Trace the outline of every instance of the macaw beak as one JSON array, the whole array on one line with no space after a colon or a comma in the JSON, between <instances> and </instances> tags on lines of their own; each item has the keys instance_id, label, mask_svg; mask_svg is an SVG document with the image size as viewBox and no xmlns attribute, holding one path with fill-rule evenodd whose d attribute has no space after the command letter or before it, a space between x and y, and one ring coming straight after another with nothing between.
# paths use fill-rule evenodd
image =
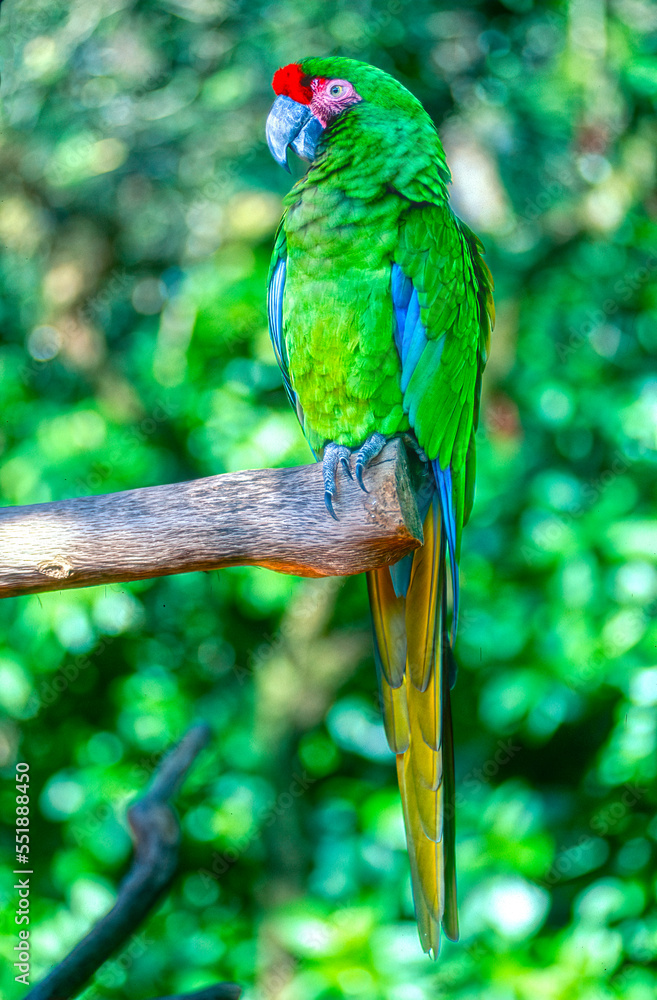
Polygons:
<instances>
[{"instance_id":1,"label":"macaw beak","mask_svg":"<svg viewBox=\"0 0 657 1000\"><path fill-rule=\"evenodd\" d=\"M287 150L290 146L302 159L312 162L315 156L317 142L323 130L323 126L313 114L308 106L295 101L287 96L279 96L273 104L266 123L266 136L269 148L274 158L285 170L290 171L287 161Z\"/></svg>"}]
</instances>

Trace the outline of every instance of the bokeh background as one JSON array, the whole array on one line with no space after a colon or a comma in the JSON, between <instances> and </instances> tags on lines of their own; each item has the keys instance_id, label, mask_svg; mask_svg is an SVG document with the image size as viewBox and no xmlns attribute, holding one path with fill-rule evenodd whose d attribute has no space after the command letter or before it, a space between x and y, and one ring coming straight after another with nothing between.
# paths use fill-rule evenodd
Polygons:
<instances>
[{"instance_id":1,"label":"bokeh background","mask_svg":"<svg viewBox=\"0 0 657 1000\"><path fill-rule=\"evenodd\" d=\"M233 470L304 463L311 457L284 396L266 332L265 280L272 237L289 180L268 155L263 135L273 70L306 54L342 53L379 64L417 93L439 126L454 174L454 208L483 237L497 288L498 320L485 382L476 503L462 552L463 616L457 650L461 667L455 698L461 944L446 944L437 966L422 956L416 934L394 765L379 720L364 579L305 581L254 568L7 600L0 605L0 759L3 769L2 954L13 949L13 764L27 760L32 773L32 980L63 955L110 905L131 853L124 811L170 745L199 717L210 721L214 736L179 798L184 835L181 874L172 894L84 996L145 998L233 978L253 1000L475 1000L649 1000L657 989L657 665L656 373L657 325L657 8L647 0L565 0L559 3L300 0L5 0L0 17L2 125L0 148L0 489L3 505L23 504L175 481ZM3 997L24 996L8 962L0 974Z\"/></svg>"}]
</instances>

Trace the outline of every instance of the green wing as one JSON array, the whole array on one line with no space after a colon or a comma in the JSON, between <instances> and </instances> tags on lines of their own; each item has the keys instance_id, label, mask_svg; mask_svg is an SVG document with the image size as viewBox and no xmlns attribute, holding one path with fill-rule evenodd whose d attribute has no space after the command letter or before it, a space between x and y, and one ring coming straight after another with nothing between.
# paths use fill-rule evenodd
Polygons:
<instances>
[{"instance_id":1,"label":"green wing","mask_svg":"<svg viewBox=\"0 0 657 1000\"><path fill-rule=\"evenodd\" d=\"M402 218L394 261L417 295L419 306L419 323L405 333L410 342L406 357L402 348L402 384L405 408L411 425L428 458L436 461L442 470L451 469L457 555L462 528L471 510L474 486L474 436L478 422L482 372L486 363L493 320L492 277L480 254L482 247L477 237L453 215L448 205L442 202L411 206ZM402 333L397 346L404 347Z\"/></svg>"},{"instance_id":2,"label":"green wing","mask_svg":"<svg viewBox=\"0 0 657 1000\"><path fill-rule=\"evenodd\" d=\"M440 944L440 924L449 938L458 938L456 895L454 810L455 806L454 767L450 696L455 670L446 624L446 553L451 556L455 620L458 601L457 558L462 528L471 510L474 479L474 435L478 419L481 376L486 361L492 316L492 283L475 236L455 218L446 204L425 203L408 209L401 221L399 244L392 267L391 288L395 318L395 341L401 364L402 401L415 435L432 463L438 491L424 522L424 546L413 554L407 587L398 589L387 568L370 572L368 579L385 726L391 748L395 751L408 844L417 920L423 947L436 957Z\"/></svg>"}]
</instances>

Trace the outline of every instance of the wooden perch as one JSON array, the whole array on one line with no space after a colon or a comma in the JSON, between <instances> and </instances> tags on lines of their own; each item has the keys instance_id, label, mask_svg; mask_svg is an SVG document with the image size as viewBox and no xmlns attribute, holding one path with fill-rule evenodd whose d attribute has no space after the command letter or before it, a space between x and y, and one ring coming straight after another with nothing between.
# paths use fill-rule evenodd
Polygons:
<instances>
[{"instance_id":1,"label":"wooden perch","mask_svg":"<svg viewBox=\"0 0 657 1000\"><path fill-rule=\"evenodd\" d=\"M187 482L27 506L0 509L0 597L133 580L236 565L257 565L300 576L350 575L392 563L422 544L422 531L403 443L394 439L364 473L368 494L341 472L334 504L338 521L331 518L325 507L321 465L230 473Z\"/></svg>"},{"instance_id":2,"label":"wooden perch","mask_svg":"<svg viewBox=\"0 0 657 1000\"><path fill-rule=\"evenodd\" d=\"M127 812L135 843L135 854L132 867L119 888L115 905L53 970L28 993L25 1000L66 1000L78 994L94 973L135 931L171 884L177 870L180 827L170 802L197 756L209 740L210 730L206 724L200 723L190 729L184 738L164 759L158 768L147 791ZM187 995L187 1000L238 1000L241 990L236 984L220 983L195 994ZM172 997L160 1000L177 1000Z\"/></svg>"}]
</instances>

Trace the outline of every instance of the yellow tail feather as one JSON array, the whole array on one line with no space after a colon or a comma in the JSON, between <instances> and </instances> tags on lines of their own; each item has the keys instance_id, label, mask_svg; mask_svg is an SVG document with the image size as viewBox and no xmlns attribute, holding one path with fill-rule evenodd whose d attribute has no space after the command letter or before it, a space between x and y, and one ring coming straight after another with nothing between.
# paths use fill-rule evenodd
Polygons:
<instances>
[{"instance_id":1,"label":"yellow tail feather","mask_svg":"<svg viewBox=\"0 0 657 1000\"><path fill-rule=\"evenodd\" d=\"M396 598L387 567L367 574L380 673L384 723L389 744L397 756L397 767L407 839L418 930L424 950L437 957L440 945L440 926L451 940L458 939L454 835L454 765L444 612L446 578L445 543L440 515L432 504L424 523L424 546L415 553L407 598ZM399 625L404 622L404 636Z\"/></svg>"}]
</instances>

